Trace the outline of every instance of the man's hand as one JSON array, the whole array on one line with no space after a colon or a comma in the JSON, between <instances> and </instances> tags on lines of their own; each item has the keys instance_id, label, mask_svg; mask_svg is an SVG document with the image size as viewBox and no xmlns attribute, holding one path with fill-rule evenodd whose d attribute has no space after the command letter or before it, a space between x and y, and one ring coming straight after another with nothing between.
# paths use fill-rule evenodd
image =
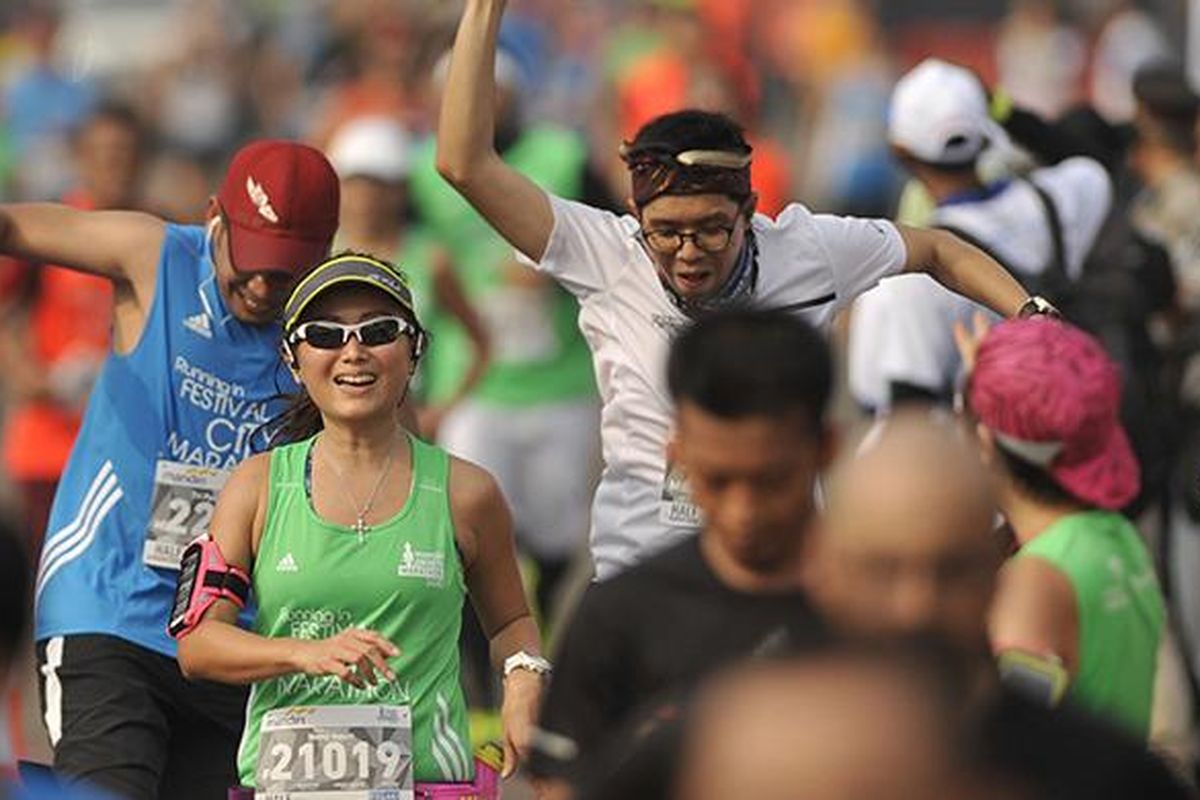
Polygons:
<instances>
[{"instance_id":1,"label":"man's hand","mask_svg":"<svg viewBox=\"0 0 1200 800\"><path fill-rule=\"evenodd\" d=\"M990 329L990 325L986 317L981 313L976 312L973 316L972 323L972 330L968 331L966 325L960 320L956 320L954 324L954 339L966 372L970 373L974 368L979 347Z\"/></svg>"}]
</instances>

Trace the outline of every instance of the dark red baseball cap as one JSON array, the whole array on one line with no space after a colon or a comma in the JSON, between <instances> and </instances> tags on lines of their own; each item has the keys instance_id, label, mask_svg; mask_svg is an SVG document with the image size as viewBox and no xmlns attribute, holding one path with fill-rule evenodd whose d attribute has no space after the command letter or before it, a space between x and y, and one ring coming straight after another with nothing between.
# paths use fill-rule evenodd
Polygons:
<instances>
[{"instance_id":1,"label":"dark red baseball cap","mask_svg":"<svg viewBox=\"0 0 1200 800\"><path fill-rule=\"evenodd\" d=\"M261 140L250 143L237 152L230 163L217 197L227 224L233 265L242 272L277 271L296 273L327 257L338 224L339 184L334 170L321 152L304 144L283 140Z\"/></svg>"}]
</instances>

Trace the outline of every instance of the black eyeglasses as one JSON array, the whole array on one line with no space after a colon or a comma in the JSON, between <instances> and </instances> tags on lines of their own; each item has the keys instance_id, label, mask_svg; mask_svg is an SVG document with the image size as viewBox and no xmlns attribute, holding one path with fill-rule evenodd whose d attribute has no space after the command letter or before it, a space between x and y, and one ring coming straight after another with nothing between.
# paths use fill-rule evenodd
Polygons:
<instances>
[{"instance_id":1,"label":"black eyeglasses","mask_svg":"<svg viewBox=\"0 0 1200 800\"><path fill-rule=\"evenodd\" d=\"M398 316L384 316L354 324L345 324L329 321L312 321L301 324L288 335L288 342L294 345L302 340L317 349L338 349L344 346L353 335L363 346L374 347L393 343L403 335L414 335L415 327L410 321Z\"/></svg>"},{"instance_id":2,"label":"black eyeglasses","mask_svg":"<svg viewBox=\"0 0 1200 800\"><path fill-rule=\"evenodd\" d=\"M659 254L670 255L679 251L686 240L690 240L697 248L706 253L713 254L726 250L730 245L735 226L708 226L692 231L684 231L669 229L657 229L643 231L642 236L648 247Z\"/></svg>"},{"instance_id":3,"label":"black eyeglasses","mask_svg":"<svg viewBox=\"0 0 1200 800\"><path fill-rule=\"evenodd\" d=\"M682 249L684 242L689 240L700 250L708 254L716 254L724 251L730 246L737 221L731 224L709 224L690 231L679 230L671 228L649 229L642 229L639 234L649 249L660 255L673 255ZM748 205L744 201L737 211L738 219L742 219Z\"/></svg>"}]
</instances>

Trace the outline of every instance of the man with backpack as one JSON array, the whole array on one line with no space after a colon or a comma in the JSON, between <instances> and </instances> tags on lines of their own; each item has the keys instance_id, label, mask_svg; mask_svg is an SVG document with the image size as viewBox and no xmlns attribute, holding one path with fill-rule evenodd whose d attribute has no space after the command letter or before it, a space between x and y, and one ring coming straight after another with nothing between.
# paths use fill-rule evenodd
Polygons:
<instances>
[{"instance_id":1,"label":"man with backpack","mask_svg":"<svg viewBox=\"0 0 1200 800\"><path fill-rule=\"evenodd\" d=\"M1060 287L1076 279L1111 206L1112 188L1104 167L1097 160L1079 155L1031 172L1027 177L984 183L977 175L978 160L987 148L1005 137L1001 128L990 118L988 94L972 71L943 61L928 58L900 79L891 98L888 137L899 160L937 204L927 225L948 230L991 255L1034 293L1053 297ZM908 400L949 402L961 366L951 333L954 320L967 320L981 306L946 290L922 274L908 274L885 279L856 302L850 330L849 380L854 397L863 407L881 412Z\"/></svg>"}]
</instances>

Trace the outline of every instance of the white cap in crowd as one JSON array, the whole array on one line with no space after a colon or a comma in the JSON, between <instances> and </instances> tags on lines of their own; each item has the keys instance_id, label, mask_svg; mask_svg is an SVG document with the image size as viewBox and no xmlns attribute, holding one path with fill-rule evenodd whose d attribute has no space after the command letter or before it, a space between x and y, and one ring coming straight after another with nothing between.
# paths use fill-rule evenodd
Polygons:
<instances>
[{"instance_id":1,"label":"white cap in crowd","mask_svg":"<svg viewBox=\"0 0 1200 800\"><path fill-rule=\"evenodd\" d=\"M412 158L411 136L403 125L393 118L373 116L353 119L340 127L330 143L328 150L329 159L340 178L367 177L391 183L404 181L410 173Z\"/></svg>"},{"instance_id":2,"label":"white cap in crowd","mask_svg":"<svg viewBox=\"0 0 1200 800\"><path fill-rule=\"evenodd\" d=\"M937 165L955 166L968 164L1004 132L990 119L987 95L978 78L967 69L938 59L928 58L904 75L895 86L890 101L888 129L889 142L920 161Z\"/></svg>"}]
</instances>

